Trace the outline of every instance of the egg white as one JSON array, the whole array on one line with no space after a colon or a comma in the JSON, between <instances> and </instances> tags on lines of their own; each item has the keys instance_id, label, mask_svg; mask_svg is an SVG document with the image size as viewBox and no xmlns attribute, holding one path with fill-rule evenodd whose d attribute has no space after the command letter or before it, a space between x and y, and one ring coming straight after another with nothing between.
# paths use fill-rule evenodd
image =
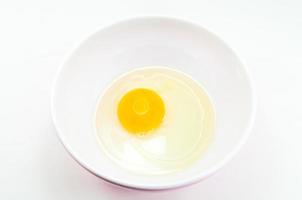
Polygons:
<instances>
[{"instance_id":1,"label":"egg white","mask_svg":"<svg viewBox=\"0 0 302 200\"><path fill-rule=\"evenodd\" d=\"M98 139L101 147L113 161L125 168L137 173L152 174L161 174L174 172L189 166L201 157L209 144L214 131L214 110L210 100L206 92L193 80L181 72L162 67L149 67L139 69L128 73L122 76L112 83L100 99L97 108L95 121ZM163 121L159 127L151 132L143 136L128 133L121 125L118 119L117 112L118 103L124 94L135 88L147 88L155 91L164 101L166 112Z\"/></svg>"}]
</instances>

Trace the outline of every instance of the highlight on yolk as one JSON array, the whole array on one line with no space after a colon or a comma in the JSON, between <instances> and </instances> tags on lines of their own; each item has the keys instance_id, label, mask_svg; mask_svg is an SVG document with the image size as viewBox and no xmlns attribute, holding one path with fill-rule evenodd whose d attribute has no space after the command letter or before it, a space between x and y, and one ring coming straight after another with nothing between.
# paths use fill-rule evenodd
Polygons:
<instances>
[{"instance_id":1,"label":"highlight on yolk","mask_svg":"<svg viewBox=\"0 0 302 200\"><path fill-rule=\"evenodd\" d=\"M154 91L149 89L141 88L137 88L126 93L121 99L119 103L117 112L119 120L123 127L127 130L132 133L141 133L143 134L158 127L159 127L165 114L165 108L164 103L161 97Z\"/></svg>"}]
</instances>

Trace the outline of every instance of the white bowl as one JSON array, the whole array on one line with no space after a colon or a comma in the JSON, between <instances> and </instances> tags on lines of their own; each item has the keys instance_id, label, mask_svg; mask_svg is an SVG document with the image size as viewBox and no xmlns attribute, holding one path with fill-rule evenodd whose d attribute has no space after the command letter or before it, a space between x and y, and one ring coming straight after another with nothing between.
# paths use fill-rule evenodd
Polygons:
<instances>
[{"instance_id":1,"label":"white bowl","mask_svg":"<svg viewBox=\"0 0 302 200\"><path fill-rule=\"evenodd\" d=\"M250 79L245 67L235 53L220 39L212 33L197 24L177 19L161 17L143 17L123 21L102 29L93 34L83 41L77 47L68 57L59 71L53 88L52 101L52 116L60 138L67 150L77 162L94 174L108 181L124 186L141 189L165 189L178 187L190 184L207 177L219 169L236 154L246 139L255 115L255 101ZM192 167L175 174L170 174L158 176L144 176L131 173L122 167L115 164L101 150L97 141L94 124L94 117L97 100L104 89L117 77L127 71L141 67L158 65L171 67L186 73L202 84L210 96L214 105L216 114L216 129L213 141L206 152Z\"/></svg>"}]
</instances>

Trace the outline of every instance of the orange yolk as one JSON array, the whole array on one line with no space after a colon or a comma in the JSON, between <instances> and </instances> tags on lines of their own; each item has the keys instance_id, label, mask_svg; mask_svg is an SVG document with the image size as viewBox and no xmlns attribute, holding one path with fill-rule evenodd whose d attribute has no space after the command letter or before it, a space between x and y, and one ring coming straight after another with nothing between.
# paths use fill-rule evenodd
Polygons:
<instances>
[{"instance_id":1,"label":"orange yolk","mask_svg":"<svg viewBox=\"0 0 302 200\"><path fill-rule=\"evenodd\" d=\"M119 120L123 127L127 130L132 133L138 134L142 133L143 134L158 127L162 121L165 114L165 108L164 103L160 96L154 91L149 89L142 88L138 88L130 91L125 94L121 99L119 103L117 112Z\"/></svg>"}]
</instances>

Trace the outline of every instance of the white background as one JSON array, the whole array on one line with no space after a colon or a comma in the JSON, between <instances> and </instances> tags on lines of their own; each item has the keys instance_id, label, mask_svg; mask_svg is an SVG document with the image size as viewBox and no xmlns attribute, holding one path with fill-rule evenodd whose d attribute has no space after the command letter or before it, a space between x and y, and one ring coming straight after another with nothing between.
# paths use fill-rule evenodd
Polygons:
<instances>
[{"instance_id":1,"label":"white background","mask_svg":"<svg viewBox=\"0 0 302 200\"><path fill-rule=\"evenodd\" d=\"M294 200L302 199L302 5L301 1L271 0L232 0L228 1L174 0L94 0L80 0L74 1L62 0L34 1L0 0L0 199L46 200L61 199L67 200L114 199L149 200L168 199L247 200L287 199ZM50 115L50 89L56 71L66 54L82 39L99 28L122 19L142 15L159 15L179 17L197 22L215 32L234 48L245 61L254 79L254 84L258 94L258 111L255 124L248 142L234 159L215 175L204 181L189 187L170 191L150 192L130 190L109 184L93 176L78 165L66 152L57 137Z\"/></svg>"}]
</instances>

